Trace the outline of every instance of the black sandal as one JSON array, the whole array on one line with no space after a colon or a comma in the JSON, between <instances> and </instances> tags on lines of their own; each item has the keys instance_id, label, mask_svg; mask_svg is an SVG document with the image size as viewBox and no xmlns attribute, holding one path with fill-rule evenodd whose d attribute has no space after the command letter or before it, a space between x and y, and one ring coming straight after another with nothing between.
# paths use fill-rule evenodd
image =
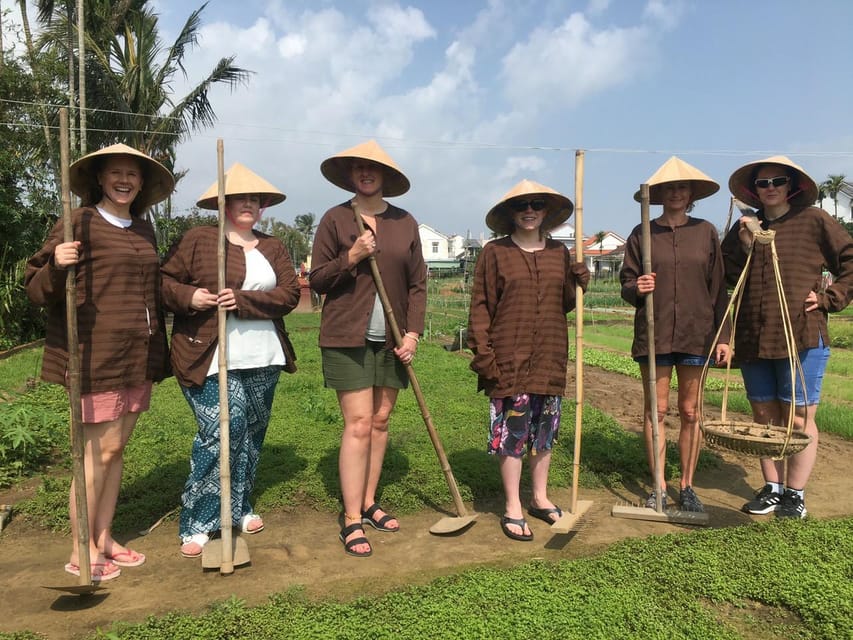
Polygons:
<instances>
[{"instance_id":1,"label":"black sandal","mask_svg":"<svg viewBox=\"0 0 853 640\"><path fill-rule=\"evenodd\" d=\"M347 542L346 538L357 530L361 530L363 534L363 525L357 522L344 528L340 532L339 537L344 546L346 554L356 557L367 557L372 555L372 547L366 552L358 552L354 551L353 547L360 544L369 544L367 538L363 536L355 538Z\"/></svg>"},{"instance_id":2,"label":"black sandal","mask_svg":"<svg viewBox=\"0 0 853 640\"><path fill-rule=\"evenodd\" d=\"M375 529L382 532L395 532L399 531L399 522L397 528L390 528L386 526L389 521L398 519L393 516L387 514L378 520L374 518L375 513L381 509L379 503L375 503L367 509L362 511L362 524L369 524Z\"/></svg>"}]
</instances>

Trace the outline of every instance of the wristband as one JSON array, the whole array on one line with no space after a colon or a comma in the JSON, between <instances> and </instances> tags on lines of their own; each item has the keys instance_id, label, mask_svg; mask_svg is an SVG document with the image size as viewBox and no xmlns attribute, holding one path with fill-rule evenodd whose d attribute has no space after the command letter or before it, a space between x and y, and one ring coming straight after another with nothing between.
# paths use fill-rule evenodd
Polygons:
<instances>
[{"instance_id":1,"label":"wristband","mask_svg":"<svg viewBox=\"0 0 853 640\"><path fill-rule=\"evenodd\" d=\"M404 337L407 337L413 339L417 344L419 341L419 336L416 334L412 332L408 332L404 334Z\"/></svg>"}]
</instances>

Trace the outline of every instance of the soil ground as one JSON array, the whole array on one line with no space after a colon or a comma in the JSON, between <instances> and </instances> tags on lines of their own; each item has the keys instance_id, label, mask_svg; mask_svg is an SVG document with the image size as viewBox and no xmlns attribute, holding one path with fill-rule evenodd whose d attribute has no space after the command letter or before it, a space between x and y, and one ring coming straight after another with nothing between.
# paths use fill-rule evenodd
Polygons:
<instances>
[{"instance_id":1,"label":"soil ground","mask_svg":"<svg viewBox=\"0 0 853 640\"><path fill-rule=\"evenodd\" d=\"M479 515L477 522L460 534L439 538L428 533L429 526L448 514L426 511L402 517L399 534L379 533L366 529L375 551L369 560L346 557L338 540L336 515L305 509L264 513L266 530L247 539L253 563L224 578L216 571L203 571L198 560L182 559L178 553L176 520L168 520L145 537L134 534L118 539L148 556L142 567L124 569L120 578L105 584L107 589L89 597L70 596L42 587L75 585L75 578L62 571L70 550L70 537L27 528L23 521L13 519L0 536L0 581L4 613L0 617L0 632L31 630L52 639L77 638L109 625L114 621L141 622L145 617L177 610L200 613L211 603L228 599L232 594L252 605L266 602L267 595L301 584L310 597L347 598L354 595L377 594L394 587L424 583L437 576L475 566L508 564L534 558L553 560L590 555L623 538L691 530L686 526L610 517L610 509L614 504L637 503L642 499L638 492L581 489L580 498L594 503L574 531L565 535L552 535L546 523L533 519L529 522L536 539L531 543L512 542L503 536L498 525L503 502L469 504ZM762 482L756 459L721 450L722 465L698 472L696 490L709 511L711 527L731 526L748 522L752 519L738 510ZM853 484L849 471L853 442L823 434L816 466L810 481L807 502L811 515L826 519L853 513L853 503L837 499L850 494ZM612 416L627 429L638 429L643 403L637 380L589 367L584 372L585 401ZM566 509L571 503L570 490L553 491L551 498ZM14 503L23 497L20 489L0 495L0 503ZM666 418L668 436L674 436L677 417Z\"/></svg>"}]
</instances>

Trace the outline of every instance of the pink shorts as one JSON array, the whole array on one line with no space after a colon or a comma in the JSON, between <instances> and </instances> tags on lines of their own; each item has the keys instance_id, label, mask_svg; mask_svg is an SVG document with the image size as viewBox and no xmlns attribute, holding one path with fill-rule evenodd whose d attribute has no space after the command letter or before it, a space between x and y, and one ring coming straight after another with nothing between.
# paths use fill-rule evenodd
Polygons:
<instances>
[{"instance_id":1,"label":"pink shorts","mask_svg":"<svg viewBox=\"0 0 853 640\"><path fill-rule=\"evenodd\" d=\"M100 423L114 421L129 413L140 413L148 410L153 386L152 382L147 382L137 386L116 390L89 393L81 395L82 413L82 423Z\"/></svg>"}]
</instances>

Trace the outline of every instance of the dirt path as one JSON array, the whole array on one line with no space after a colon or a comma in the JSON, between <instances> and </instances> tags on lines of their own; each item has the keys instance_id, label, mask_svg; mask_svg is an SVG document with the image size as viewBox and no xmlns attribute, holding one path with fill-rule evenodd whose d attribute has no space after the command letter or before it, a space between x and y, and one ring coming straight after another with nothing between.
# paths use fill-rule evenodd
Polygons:
<instances>
[{"instance_id":1,"label":"dirt path","mask_svg":"<svg viewBox=\"0 0 853 640\"><path fill-rule=\"evenodd\" d=\"M499 530L500 503L476 503L479 520L462 535L442 538L429 535L428 528L443 515L429 511L403 517L400 534L368 533L375 550L373 557L367 560L345 557L336 536L335 516L304 509L264 514L267 530L247 539L253 563L226 577L202 571L199 561L183 560L177 553L177 522L168 521L146 537L134 536L125 542L149 557L143 567L127 569L100 594L87 598L63 595L41 587L75 584L73 578L62 571L70 546L69 537L26 529L24 522L14 520L0 536L0 580L4 613L0 618L0 632L30 630L54 639L79 637L118 620L133 622L172 610L203 611L207 605L234 595L250 604L265 603L267 595L302 584L310 596L346 597L352 594L380 593L391 587L429 581L433 577L478 564L516 563L520 557L554 560L591 554L622 538L686 530L676 525L613 518L608 514L612 505L640 499L638 495L618 495L607 490L581 491L581 497L594 503L578 530L568 535L551 535L546 524L533 519L531 527L536 537L532 544L509 542ZM723 463L717 468L698 473L697 491L707 506L713 526L728 526L751 521L739 508L761 482L756 460L722 451ZM853 443L823 435L818 462L809 485L808 508L817 517L836 517L853 512L853 504L838 497L850 495L853 483L848 472ZM615 417L625 428L635 430L640 423L641 403L637 381L589 367L585 371L585 401ZM570 491L555 491L554 500L565 507L570 503ZM0 502L16 502L15 493L0 494Z\"/></svg>"}]
</instances>

